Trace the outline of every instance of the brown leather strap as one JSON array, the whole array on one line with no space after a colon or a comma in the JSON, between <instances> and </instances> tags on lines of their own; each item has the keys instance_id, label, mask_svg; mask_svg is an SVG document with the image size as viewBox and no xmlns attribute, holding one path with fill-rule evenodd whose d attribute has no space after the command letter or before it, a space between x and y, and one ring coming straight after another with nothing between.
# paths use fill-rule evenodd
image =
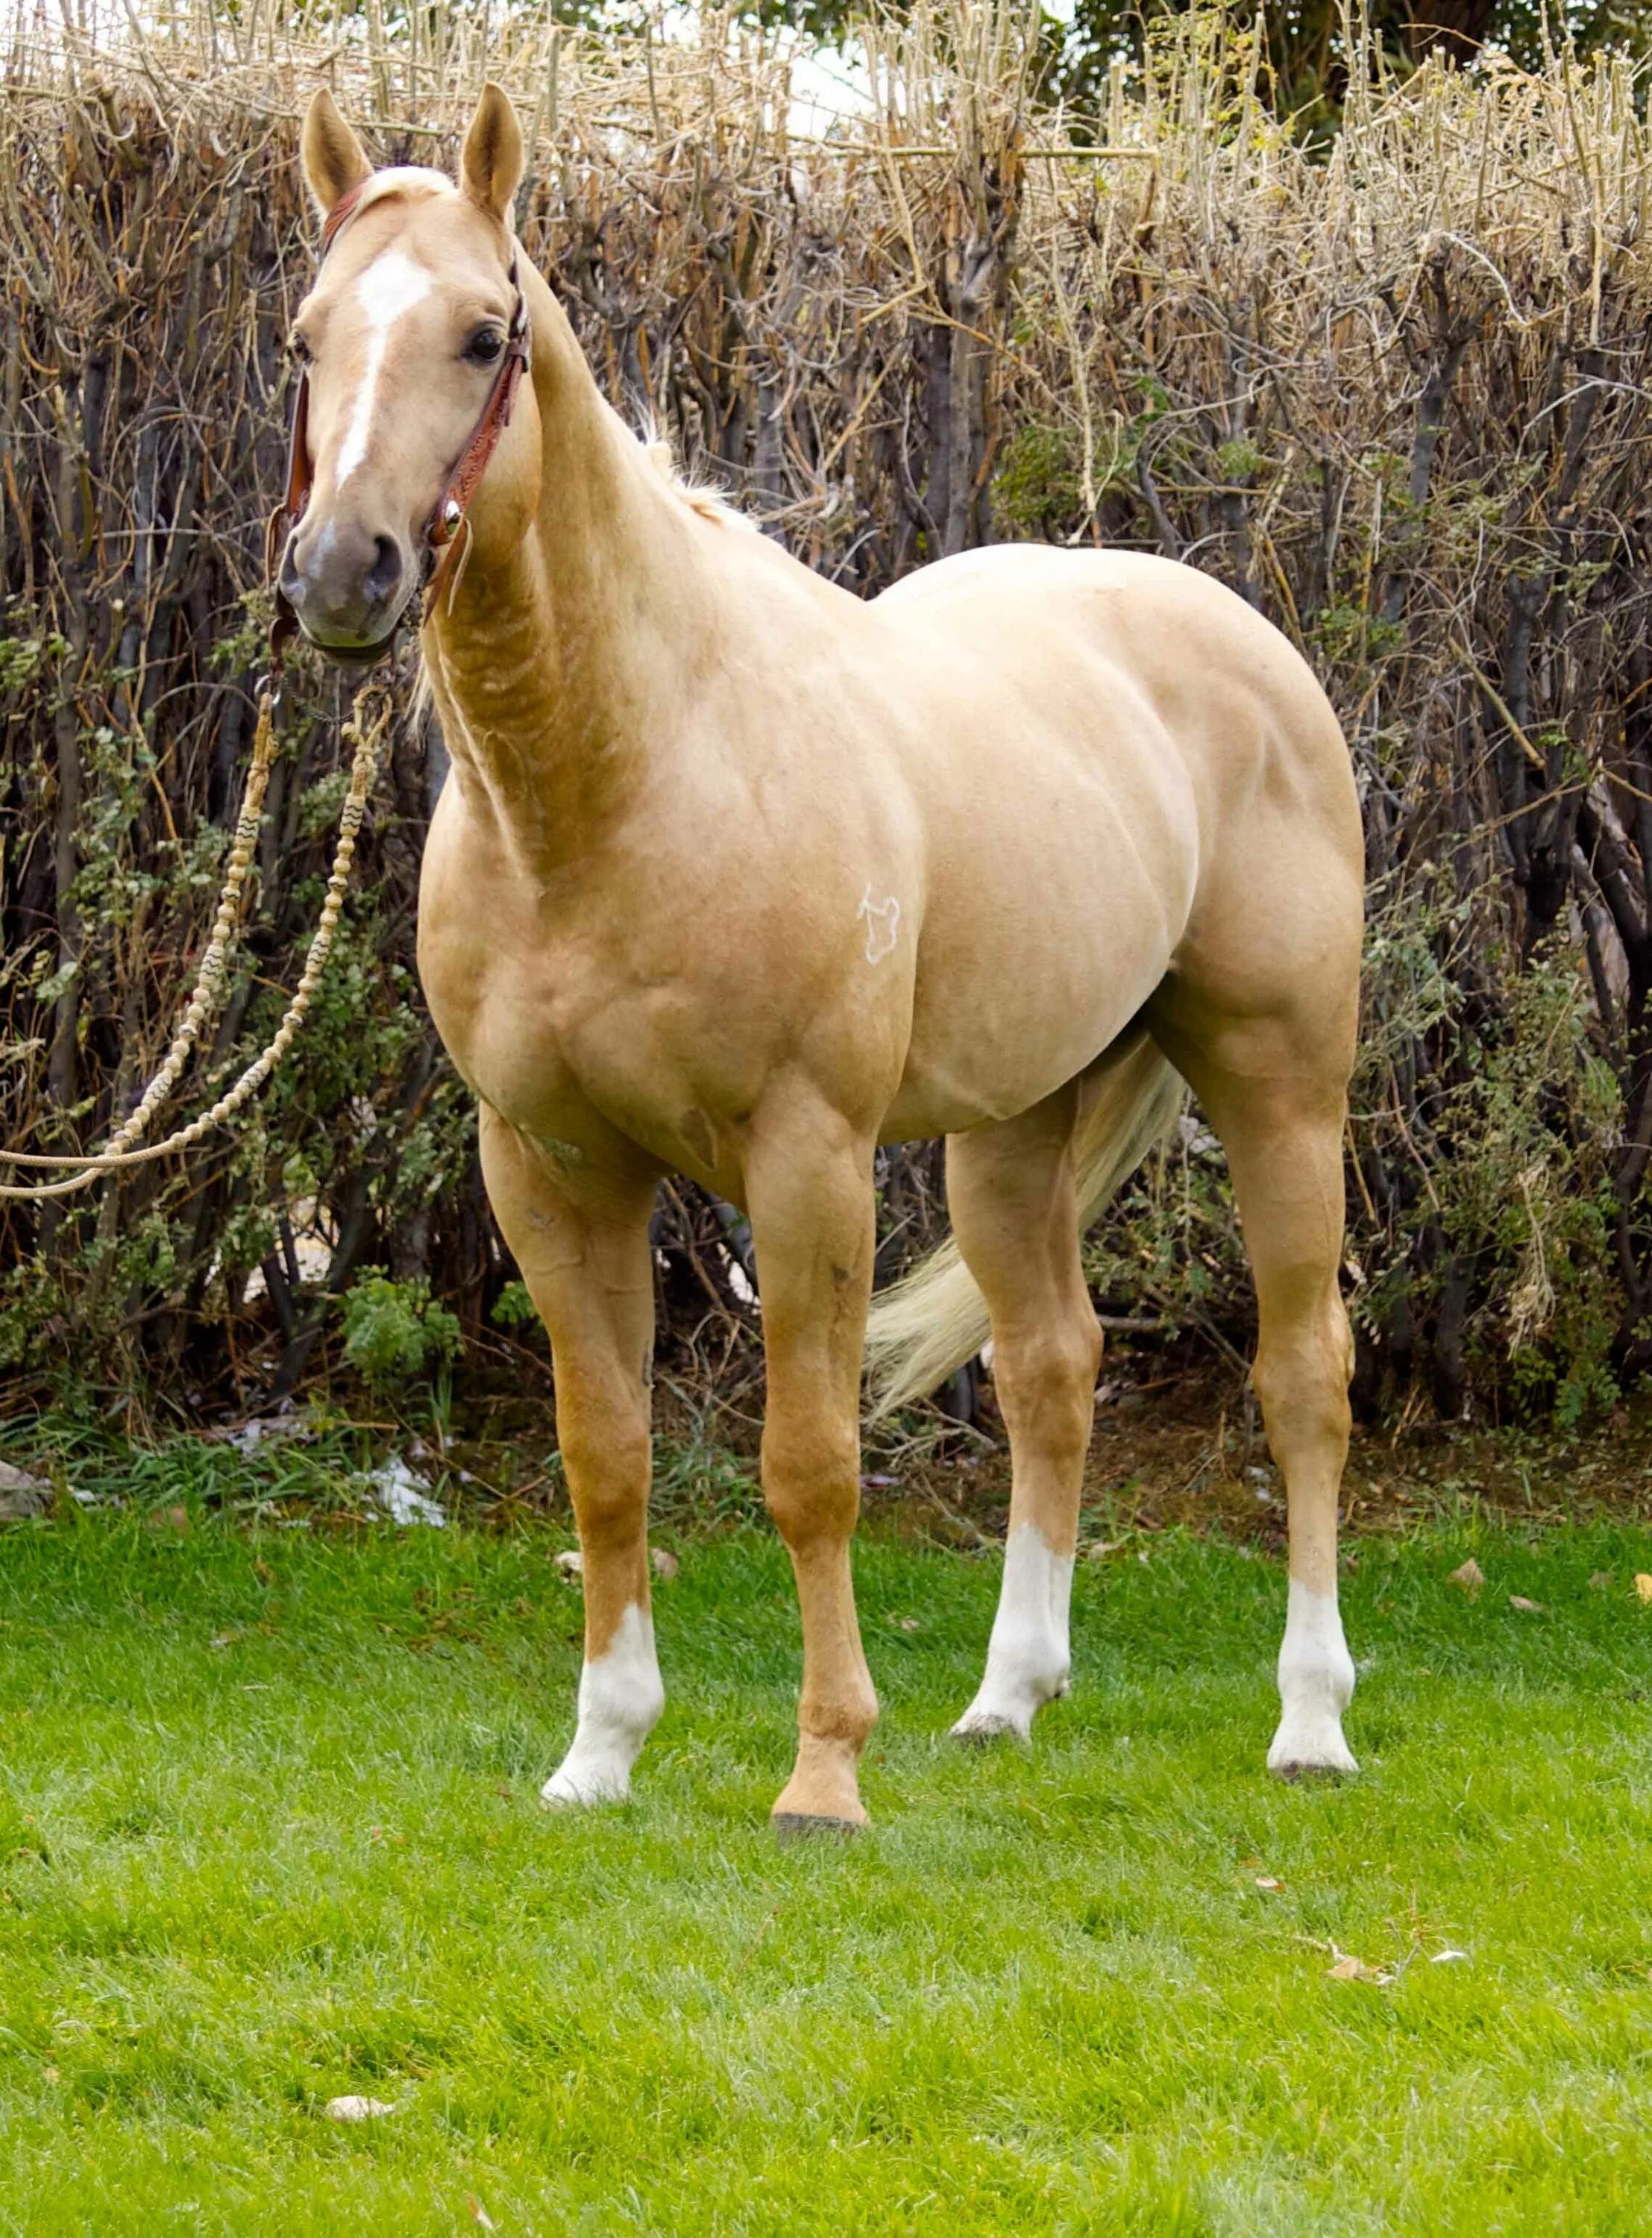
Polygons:
<instances>
[{"instance_id":1,"label":"brown leather strap","mask_svg":"<svg viewBox=\"0 0 1652 2238\"><path fill-rule=\"evenodd\" d=\"M426 545L439 556L426 590L421 620L428 622L445 589L456 586L469 550L468 516L471 504L502 434L510 423L518 387L531 364L531 329L525 300L520 284L517 255L513 249L510 271L514 302L505 351L480 419L435 506L426 529Z\"/></svg>"},{"instance_id":2,"label":"brown leather strap","mask_svg":"<svg viewBox=\"0 0 1652 2238\"><path fill-rule=\"evenodd\" d=\"M323 262L337 235L354 213L361 195L371 176L370 173L345 193L331 206L323 221L320 257L317 263Z\"/></svg>"}]
</instances>

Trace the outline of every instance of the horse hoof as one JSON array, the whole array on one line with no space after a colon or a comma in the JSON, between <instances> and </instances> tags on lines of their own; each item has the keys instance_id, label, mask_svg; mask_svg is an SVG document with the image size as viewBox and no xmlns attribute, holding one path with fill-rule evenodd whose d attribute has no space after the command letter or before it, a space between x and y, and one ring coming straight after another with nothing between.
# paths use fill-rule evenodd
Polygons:
<instances>
[{"instance_id":1,"label":"horse hoof","mask_svg":"<svg viewBox=\"0 0 1652 2238\"><path fill-rule=\"evenodd\" d=\"M968 1749L984 1750L999 1740L1007 1739L1025 1744L1031 1737L1010 1718L1004 1716L984 1716L961 1719L948 1731L948 1738Z\"/></svg>"},{"instance_id":2,"label":"horse hoof","mask_svg":"<svg viewBox=\"0 0 1652 2238\"><path fill-rule=\"evenodd\" d=\"M776 1811L771 1816L770 1824L777 1841L783 1844L789 1844L818 1837L845 1838L856 1837L864 1831L863 1824L845 1818L789 1811Z\"/></svg>"},{"instance_id":3,"label":"horse hoof","mask_svg":"<svg viewBox=\"0 0 1652 2238\"><path fill-rule=\"evenodd\" d=\"M1359 1766L1351 1756L1345 1764L1326 1762L1295 1761L1268 1764L1271 1775L1285 1784L1338 1785L1358 1775Z\"/></svg>"},{"instance_id":4,"label":"horse hoof","mask_svg":"<svg viewBox=\"0 0 1652 2238\"><path fill-rule=\"evenodd\" d=\"M565 1770L552 1775L540 1790L539 1801L543 1810L554 1813L580 1811L629 1801L629 1780L624 1775L583 1773L570 1774Z\"/></svg>"},{"instance_id":5,"label":"horse hoof","mask_svg":"<svg viewBox=\"0 0 1652 2238\"><path fill-rule=\"evenodd\" d=\"M1296 1782L1339 1779L1357 1773L1359 1768L1343 1735L1340 1716L1334 1711L1318 1706L1308 1712L1287 1708L1269 1746L1266 1761L1268 1771L1282 1779Z\"/></svg>"}]
</instances>

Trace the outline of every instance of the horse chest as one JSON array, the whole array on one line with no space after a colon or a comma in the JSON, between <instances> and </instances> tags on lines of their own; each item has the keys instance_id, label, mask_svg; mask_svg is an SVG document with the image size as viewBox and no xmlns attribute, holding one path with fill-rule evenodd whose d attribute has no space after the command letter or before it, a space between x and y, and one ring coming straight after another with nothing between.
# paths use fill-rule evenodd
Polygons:
<instances>
[{"instance_id":1,"label":"horse chest","mask_svg":"<svg viewBox=\"0 0 1652 2238\"><path fill-rule=\"evenodd\" d=\"M490 937L441 944L424 963L426 994L439 1033L459 1071L478 1097L565 1165L569 1149L588 1152L608 1127L683 1165L677 1121L697 1104L684 1053L697 1037L671 990L640 980L618 959L578 938L514 941L500 925Z\"/></svg>"}]
</instances>

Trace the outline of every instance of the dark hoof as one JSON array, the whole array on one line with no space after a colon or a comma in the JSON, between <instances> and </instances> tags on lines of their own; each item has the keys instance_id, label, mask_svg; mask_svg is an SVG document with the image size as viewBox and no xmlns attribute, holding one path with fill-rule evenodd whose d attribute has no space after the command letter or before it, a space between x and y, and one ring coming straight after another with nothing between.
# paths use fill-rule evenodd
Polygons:
<instances>
[{"instance_id":1,"label":"dark hoof","mask_svg":"<svg viewBox=\"0 0 1652 2238\"><path fill-rule=\"evenodd\" d=\"M1314 1764L1289 1763L1269 1767L1272 1776L1283 1783L1296 1785L1336 1787L1358 1776L1357 1768L1350 1771L1338 1767Z\"/></svg>"},{"instance_id":2,"label":"dark hoof","mask_svg":"<svg viewBox=\"0 0 1652 2238\"><path fill-rule=\"evenodd\" d=\"M771 1815L771 1825L776 1839L784 1845L817 1837L849 1837L856 1836L865 1831L861 1824L843 1818L791 1812L776 1812Z\"/></svg>"}]
</instances>

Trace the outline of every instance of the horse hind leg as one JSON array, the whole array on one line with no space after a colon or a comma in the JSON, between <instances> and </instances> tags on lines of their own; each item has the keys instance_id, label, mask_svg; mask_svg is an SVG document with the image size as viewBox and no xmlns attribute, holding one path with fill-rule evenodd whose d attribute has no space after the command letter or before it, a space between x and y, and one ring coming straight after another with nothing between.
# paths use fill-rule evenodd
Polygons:
<instances>
[{"instance_id":1,"label":"horse hind leg","mask_svg":"<svg viewBox=\"0 0 1652 2238\"><path fill-rule=\"evenodd\" d=\"M1310 1031L1305 1014L1254 1017L1210 1029L1199 1043L1156 1023L1154 1034L1193 1085L1226 1150L1258 1295L1259 1339L1253 1376L1271 1449L1285 1484L1289 1545L1288 1617L1277 1669L1282 1715L1267 1758L1269 1769L1286 1778L1310 1772L1349 1773L1358 1769L1341 1731L1355 1676L1340 1621L1336 1580L1338 1490L1349 1441L1351 1338L1338 1286L1345 1215L1342 1152L1350 1030L1333 1005L1323 1032Z\"/></svg>"},{"instance_id":2,"label":"horse hind leg","mask_svg":"<svg viewBox=\"0 0 1652 2238\"><path fill-rule=\"evenodd\" d=\"M1083 1469L1090 1437L1102 1338L1080 1269L1074 1146L1084 1089L1074 1083L1023 1116L948 1141L947 1187L952 1225L963 1260L985 1296L991 1318L995 1390L1010 1434L1012 1494L1001 1594L981 1685L953 1731L966 1740L1010 1732L1026 1740L1036 1710L1067 1688L1069 1606Z\"/></svg>"}]
</instances>

